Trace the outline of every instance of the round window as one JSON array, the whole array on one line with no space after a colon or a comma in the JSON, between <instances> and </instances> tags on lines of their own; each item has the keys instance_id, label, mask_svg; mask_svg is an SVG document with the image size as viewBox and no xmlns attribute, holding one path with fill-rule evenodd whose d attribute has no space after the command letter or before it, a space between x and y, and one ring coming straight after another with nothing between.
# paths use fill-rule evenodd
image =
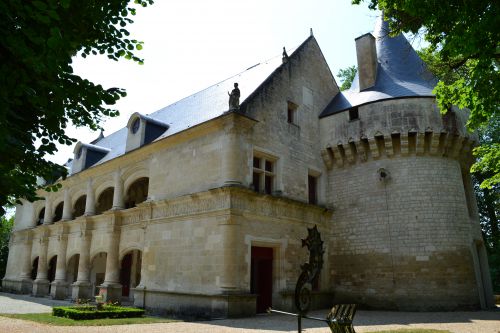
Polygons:
<instances>
[{"instance_id":1,"label":"round window","mask_svg":"<svg viewBox=\"0 0 500 333\"><path fill-rule=\"evenodd\" d=\"M76 154L76 158L79 159L81 157L82 153L82 147L79 147L79 148Z\"/></svg>"},{"instance_id":2,"label":"round window","mask_svg":"<svg viewBox=\"0 0 500 333\"><path fill-rule=\"evenodd\" d=\"M136 118L132 124L131 129L131 130L133 134L137 133L138 129L139 131L140 123L140 118Z\"/></svg>"}]
</instances>

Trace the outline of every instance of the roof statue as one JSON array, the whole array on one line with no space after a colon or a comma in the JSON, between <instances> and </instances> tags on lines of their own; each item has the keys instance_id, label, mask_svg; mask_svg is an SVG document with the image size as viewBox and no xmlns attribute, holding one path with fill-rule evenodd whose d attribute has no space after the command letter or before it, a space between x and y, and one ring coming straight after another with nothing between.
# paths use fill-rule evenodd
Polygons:
<instances>
[{"instance_id":1,"label":"roof statue","mask_svg":"<svg viewBox=\"0 0 500 333\"><path fill-rule=\"evenodd\" d=\"M229 99L229 110L232 110L239 109L240 89L239 91L238 84L239 83L234 83L234 88L231 92L230 94L228 91Z\"/></svg>"},{"instance_id":2,"label":"roof statue","mask_svg":"<svg viewBox=\"0 0 500 333\"><path fill-rule=\"evenodd\" d=\"M285 47L283 47L282 60L283 63L287 63L288 61L289 56L288 55L286 51Z\"/></svg>"}]
</instances>

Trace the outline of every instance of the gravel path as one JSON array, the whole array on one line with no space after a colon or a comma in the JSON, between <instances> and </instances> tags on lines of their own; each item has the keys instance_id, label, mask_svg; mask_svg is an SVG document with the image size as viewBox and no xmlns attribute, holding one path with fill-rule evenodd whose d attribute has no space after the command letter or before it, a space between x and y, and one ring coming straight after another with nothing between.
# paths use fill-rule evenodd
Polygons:
<instances>
[{"instance_id":1,"label":"gravel path","mask_svg":"<svg viewBox=\"0 0 500 333\"><path fill-rule=\"evenodd\" d=\"M282 315L261 315L251 318L217 320L206 322L181 322L139 325L129 325L97 327L64 327L50 326L31 322L0 317L0 332L17 333L25 332L34 333L58 333L69 332L74 333L161 333L196 333L200 332L217 333L296 332L296 319ZM396 312L374 311L358 311L355 318L354 324L356 332L363 333L363 332L402 328L428 328L446 330L457 333L469 333L473 332L486 333L500 333L500 308L495 311L460 312ZM0 313L21 313L50 312L50 305L68 304L68 302L54 301L49 299L0 293ZM326 333L330 332L325 324L308 320L303 320L304 333ZM324 317L329 310L312 311L311 316Z\"/></svg>"}]
</instances>

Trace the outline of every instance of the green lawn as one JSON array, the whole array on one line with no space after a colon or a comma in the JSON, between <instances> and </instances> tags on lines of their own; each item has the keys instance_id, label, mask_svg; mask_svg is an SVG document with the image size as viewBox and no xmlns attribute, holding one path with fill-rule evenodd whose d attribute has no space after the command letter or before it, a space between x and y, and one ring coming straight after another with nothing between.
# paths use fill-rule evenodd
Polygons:
<instances>
[{"instance_id":1,"label":"green lawn","mask_svg":"<svg viewBox=\"0 0 500 333\"><path fill-rule=\"evenodd\" d=\"M150 317L134 318L112 319L79 320L74 320L66 318L56 317L49 313L39 313L37 314L0 314L0 316L37 322L51 325L62 326L98 326L115 325L138 324L164 323L173 322L176 320L164 318ZM368 333L451 333L450 331L429 329L399 329L397 330L391 330L372 332Z\"/></svg>"},{"instance_id":2,"label":"green lawn","mask_svg":"<svg viewBox=\"0 0 500 333\"><path fill-rule=\"evenodd\" d=\"M97 326L116 325L139 324L164 323L172 322L176 320L165 318L150 317L132 318L108 319L82 320L75 320L67 318L57 317L54 316L50 313L38 313L34 314L0 314L0 316L37 322L51 325L62 326Z\"/></svg>"}]
</instances>

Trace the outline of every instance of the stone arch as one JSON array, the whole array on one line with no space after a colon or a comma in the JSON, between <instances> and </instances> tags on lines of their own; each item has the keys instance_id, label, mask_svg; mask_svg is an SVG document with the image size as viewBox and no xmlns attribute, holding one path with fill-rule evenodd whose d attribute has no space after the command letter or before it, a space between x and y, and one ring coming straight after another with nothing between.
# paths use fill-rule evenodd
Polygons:
<instances>
[{"instance_id":1,"label":"stone arch","mask_svg":"<svg viewBox=\"0 0 500 333\"><path fill-rule=\"evenodd\" d=\"M69 248L69 244L68 246L68 250L66 254L66 264L67 266L71 258L72 257L76 255L80 255L80 253L78 249L72 249L70 252Z\"/></svg>"},{"instance_id":2,"label":"stone arch","mask_svg":"<svg viewBox=\"0 0 500 333\"><path fill-rule=\"evenodd\" d=\"M96 214L101 214L106 211L111 209L113 205L114 187L107 187L107 188L100 192L101 193L97 196L96 205L95 210L96 208Z\"/></svg>"},{"instance_id":3,"label":"stone arch","mask_svg":"<svg viewBox=\"0 0 500 333\"><path fill-rule=\"evenodd\" d=\"M70 256L66 256L68 257L66 264L66 282L70 284L75 282L77 280L79 265L80 254L78 253L77 253Z\"/></svg>"},{"instance_id":4,"label":"stone arch","mask_svg":"<svg viewBox=\"0 0 500 333\"><path fill-rule=\"evenodd\" d=\"M56 272L56 269L58 257L57 255L52 255L54 256L48 256L49 259L47 265L47 278L49 281L50 282L54 281Z\"/></svg>"},{"instance_id":5,"label":"stone arch","mask_svg":"<svg viewBox=\"0 0 500 333\"><path fill-rule=\"evenodd\" d=\"M76 200L74 202L72 210L73 212L73 218L76 218L84 215L85 211L87 196L84 194L83 194Z\"/></svg>"},{"instance_id":6,"label":"stone arch","mask_svg":"<svg viewBox=\"0 0 500 333\"><path fill-rule=\"evenodd\" d=\"M50 259L56 256L57 256L58 252L57 254L57 249L49 246L49 248L47 252L47 258L51 258ZM48 262L51 260L46 261Z\"/></svg>"},{"instance_id":7,"label":"stone arch","mask_svg":"<svg viewBox=\"0 0 500 333\"><path fill-rule=\"evenodd\" d=\"M132 298L131 289L135 288L139 284L141 280L142 256L142 252L140 249L132 248L128 248L128 251L121 251L123 252L120 256L120 283L122 286L122 297L127 297Z\"/></svg>"},{"instance_id":8,"label":"stone arch","mask_svg":"<svg viewBox=\"0 0 500 333\"><path fill-rule=\"evenodd\" d=\"M147 200L148 196L149 184L149 177L142 177L137 179L127 187L125 194L125 207L130 208L134 207L138 204L143 202Z\"/></svg>"},{"instance_id":9,"label":"stone arch","mask_svg":"<svg viewBox=\"0 0 500 333\"><path fill-rule=\"evenodd\" d=\"M95 184L99 183L99 185L95 188L94 189L95 198L98 198L101 193L106 189L110 187L113 187L114 189L114 183L113 179L103 179L101 183L100 180L94 180L93 183Z\"/></svg>"},{"instance_id":10,"label":"stone arch","mask_svg":"<svg viewBox=\"0 0 500 333\"><path fill-rule=\"evenodd\" d=\"M41 225L43 224L45 215L45 207L42 207L42 208L38 210L38 214L36 215L35 216L35 224L36 226Z\"/></svg>"},{"instance_id":11,"label":"stone arch","mask_svg":"<svg viewBox=\"0 0 500 333\"><path fill-rule=\"evenodd\" d=\"M73 218L75 218L78 216L75 216L75 209L76 203L82 196L86 196L88 194L87 193L86 189L78 188L72 188L70 191L71 200L72 206Z\"/></svg>"},{"instance_id":12,"label":"stone arch","mask_svg":"<svg viewBox=\"0 0 500 333\"><path fill-rule=\"evenodd\" d=\"M101 246L94 248L90 251L89 255L90 261L91 262L101 253L107 253L107 249Z\"/></svg>"},{"instance_id":13,"label":"stone arch","mask_svg":"<svg viewBox=\"0 0 500 333\"><path fill-rule=\"evenodd\" d=\"M34 280L35 280L37 275L38 267L39 256L35 256L35 258L32 258L31 263L32 263L31 274L31 279Z\"/></svg>"},{"instance_id":14,"label":"stone arch","mask_svg":"<svg viewBox=\"0 0 500 333\"><path fill-rule=\"evenodd\" d=\"M123 172L122 177L124 181L124 188L125 192L127 191L130 185L138 179L141 178L149 178L149 169L143 166L139 165L140 166L136 166L129 168Z\"/></svg>"},{"instance_id":15,"label":"stone arch","mask_svg":"<svg viewBox=\"0 0 500 333\"><path fill-rule=\"evenodd\" d=\"M56 204L53 213L53 221L51 222L57 222L62 220L64 205L64 201L59 201L57 205Z\"/></svg>"},{"instance_id":16,"label":"stone arch","mask_svg":"<svg viewBox=\"0 0 500 333\"><path fill-rule=\"evenodd\" d=\"M126 248L122 249L119 253L119 260L121 261L125 255L129 252L136 250L142 252L143 250L142 246L139 245L141 244L135 243L130 245Z\"/></svg>"},{"instance_id":17,"label":"stone arch","mask_svg":"<svg viewBox=\"0 0 500 333\"><path fill-rule=\"evenodd\" d=\"M92 290L93 295L97 294L97 287L103 283L105 278L106 268L107 253L104 251L94 251L93 255L91 255L90 266L90 281L92 286Z\"/></svg>"}]
</instances>

